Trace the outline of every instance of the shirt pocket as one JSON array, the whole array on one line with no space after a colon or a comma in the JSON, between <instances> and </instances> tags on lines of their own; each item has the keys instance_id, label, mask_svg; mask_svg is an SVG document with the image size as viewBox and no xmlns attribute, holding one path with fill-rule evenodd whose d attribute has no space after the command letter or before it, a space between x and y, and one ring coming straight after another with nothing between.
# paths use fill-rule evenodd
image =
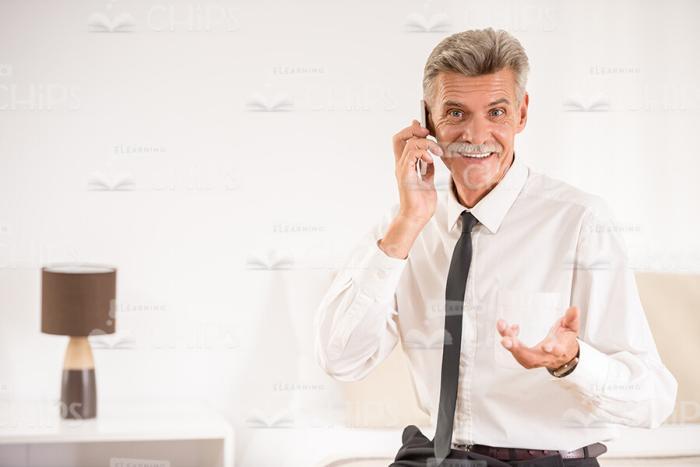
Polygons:
<instances>
[{"instance_id":1,"label":"shirt pocket","mask_svg":"<svg viewBox=\"0 0 700 467\"><path fill-rule=\"evenodd\" d=\"M566 310L562 301L563 297L561 293L555 292L537 292L522 290L507 290L498 292L496 304L496 319L494 323L494 362L496 366L513 369L525 369L501 343L502 338L495 326L499 319L504 319L509 325L518 324L520 328L518 338L522 344L530 347L535 345L543 339L557 319L564 315Z\"/></svg>"}]
</instances>

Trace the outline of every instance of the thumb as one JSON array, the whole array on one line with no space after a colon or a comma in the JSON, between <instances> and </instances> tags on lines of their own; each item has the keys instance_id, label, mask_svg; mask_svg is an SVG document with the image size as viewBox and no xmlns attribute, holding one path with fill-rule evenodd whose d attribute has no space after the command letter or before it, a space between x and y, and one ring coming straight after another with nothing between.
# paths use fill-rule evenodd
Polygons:
<instances>
[{"instance_id":1,"label":"thumb","mask_svg":"<svg viewBox=\"0 0 700 467\"><path fill-rule=\"evenodd\" d=\"M579 309L575 306L571 306L573 307L568 308L562 321L562 326L566 327L578 332L580 323L579 320L580 314Z\"/></svg>"}]
</instances>

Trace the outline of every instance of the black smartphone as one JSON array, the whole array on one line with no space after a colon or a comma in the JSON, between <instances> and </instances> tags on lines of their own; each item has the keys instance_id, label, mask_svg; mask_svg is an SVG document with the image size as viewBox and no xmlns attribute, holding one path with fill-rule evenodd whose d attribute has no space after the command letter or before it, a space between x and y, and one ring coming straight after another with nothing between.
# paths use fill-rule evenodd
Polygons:
<instances>
[{"instance_id":1,"label":"black smartphone","mask_svg":"<svg viewBox=\"0 0 700 467\"><path fill-rule=\"evenodd\" d=\"M427 125L427 105L424 99L420 99L420 117L419 121L421 126L430 130ZM427 169L428 163L421 159L419 159L416 164L416 173L419 180L422 180L422 176L427 173ZM428 136L432 136L430 133Z\"/></svg>"}]
</instances>

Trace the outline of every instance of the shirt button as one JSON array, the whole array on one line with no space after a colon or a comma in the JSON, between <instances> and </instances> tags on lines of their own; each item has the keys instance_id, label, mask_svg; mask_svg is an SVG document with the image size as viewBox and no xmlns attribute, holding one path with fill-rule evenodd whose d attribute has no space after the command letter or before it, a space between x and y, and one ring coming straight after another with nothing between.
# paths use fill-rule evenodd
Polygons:
<instances>
[{"instance_id":1,"label":"shirt button","mask_svg":"<svg viewBox=\"0 0 700 467\"><path fill-rule=\"evenodd\" d=\"M377 277L381 278L385 278L387 275L387 271L384 269L378 269L376 272Z\"/></svg>"}]
</instances>

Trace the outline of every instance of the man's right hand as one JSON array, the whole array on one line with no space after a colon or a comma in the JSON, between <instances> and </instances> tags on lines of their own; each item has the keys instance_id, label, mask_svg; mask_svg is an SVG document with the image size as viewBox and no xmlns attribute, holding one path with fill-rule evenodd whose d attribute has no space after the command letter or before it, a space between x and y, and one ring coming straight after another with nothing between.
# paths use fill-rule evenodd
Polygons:
<instances>
[{"instance_id":1,"label":"man's right hand","mask_svg":"<svg viewBox=\"0 0 700 467\"><path fill-rule=\"evenodd\" d=\"M436 143L426 138L429 133L427 129L420 126L419 121L413 120L412 124L398 132L393 138L393 147L396 165L395 172L399 190L400 204L399 215L415 223L425 225L434 214L437 202L437 194L434 183L435 168L433 158L428 149L437 156L442 156L442 148ZM427 163L427 173L420 180L416 172L416 163L420 159Z\"/></svg>"},{"instance_id":2,"label":"man's right hand","mask_svg":"<svg viewBox=\"0 0 700 467\"><path fill-rule=\"evenodd\" d=\"M406 259L415 240L435 212L437 203L437 194L434 184L434 175L435 171L433 158L427 149L437 155L442 155L442 150L438 144L427 139L429 132L414 120L410 126L402 130L393 137L393 146L396 165L395 171L399 189L400 201L400 208L395 218L384 236L379 242L379 246L387 255L397 258ZM419 158L428 163L427 174L420 180L416 173L416 164Z\"/></svg>"}]
</instances>

